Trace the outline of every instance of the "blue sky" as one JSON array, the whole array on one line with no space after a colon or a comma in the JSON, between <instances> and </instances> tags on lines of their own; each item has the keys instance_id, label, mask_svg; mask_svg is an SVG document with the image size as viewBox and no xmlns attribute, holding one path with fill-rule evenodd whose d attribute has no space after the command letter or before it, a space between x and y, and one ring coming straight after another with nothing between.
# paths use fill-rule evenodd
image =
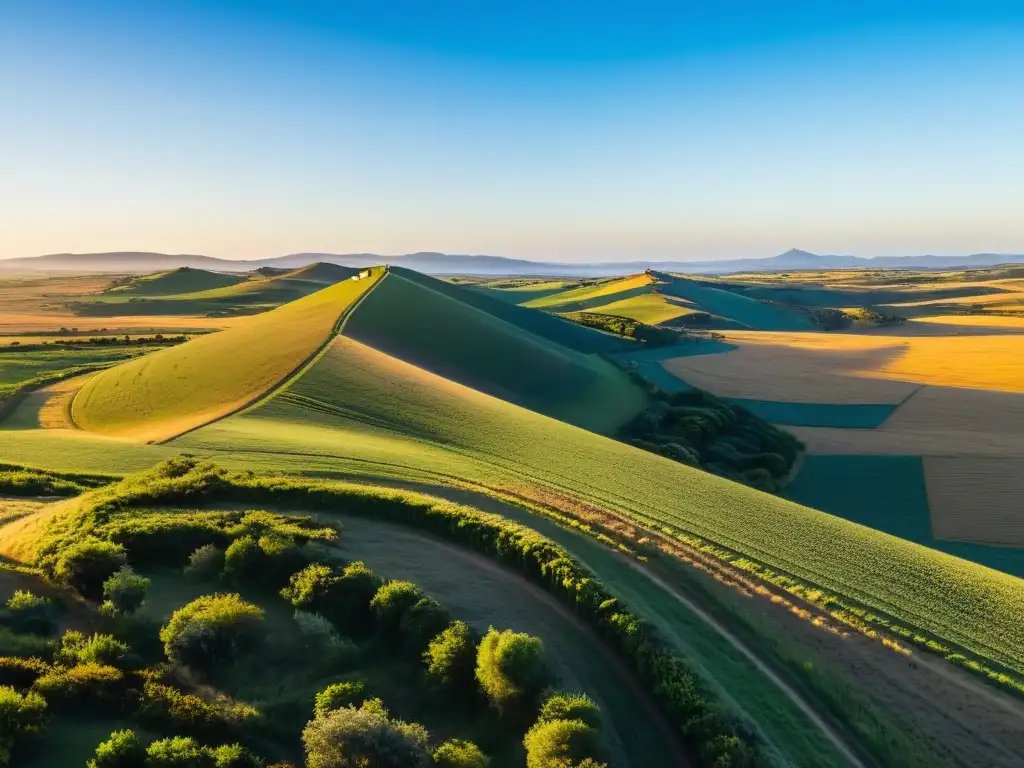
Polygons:
<instances>
[{"instance_id":1,"label":"blue sky","mask_svg":"<svg viewBox=\"0 0 1024 768\"><path fill-rule=\"evenodd\" d=\"M33 0L0 5L0 258L66 251L151 250L256 258L300 251L399 253L426 250L568 260L767 256L794 246L819 252L869 254L1024 252L1024 4L985 2L717 2L695 9L678 2L540 2L297 0L290 2Z\"/></svg>"}]
</instances>

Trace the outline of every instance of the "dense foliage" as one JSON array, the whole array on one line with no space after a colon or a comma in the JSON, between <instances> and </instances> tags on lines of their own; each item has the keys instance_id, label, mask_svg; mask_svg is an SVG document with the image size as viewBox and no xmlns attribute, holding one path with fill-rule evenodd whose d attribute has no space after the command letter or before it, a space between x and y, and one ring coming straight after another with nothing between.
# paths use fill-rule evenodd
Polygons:
<instances>
[{"instance_id":1,"label":"dense foliage","mask_svg":"<svg viewBox=\"0 0 1024 768\"><path fill-rule=\"evenodd\" d=\"M595 328L640 342L651 347L672 345L681 342L682 335L680 331L649 325L627 317L589 312L572 312L562 315L567 318L582 325Z\"/></svg>"},{"instance_id":2,"label":"dense foliage","mask_svg":"<svg viewBox=\"0 0 1024 768\"><path fill-rule=\"evenodd\" d=\"M802 447L796 438L739 406L729 404L709 393L698 390L670 393L650 388L654 403L622 428L619 437L634 446L768 492L776 492L783 485Z\"/></svg>"}]
</instances>

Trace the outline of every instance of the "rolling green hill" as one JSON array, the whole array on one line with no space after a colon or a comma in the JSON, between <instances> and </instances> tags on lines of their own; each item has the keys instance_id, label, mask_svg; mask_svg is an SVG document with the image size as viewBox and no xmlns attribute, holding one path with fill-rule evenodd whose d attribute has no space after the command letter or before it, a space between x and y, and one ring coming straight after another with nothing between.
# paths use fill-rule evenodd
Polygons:
<instances>
[{"instance_id":1,"label":"rolling green hill","mask_svg":"<svg viewBox=\"0 0 1024 768\"><path fill-rule=\"evenodd\" d=\"M693 280L655 272L662 293L689 301L698 309L742 324L754 330L796 331L811 330L813 326L809 316L783 306L760 300L731 291L707 286Z\"/></svg>"},{"instance_id":2,"label":"rolling green hill","mask_svg":"<svg viewBox=\"0 0 1024 768\"><path fill-rule=\"evenodd\" d=\"M593 306L650 293L653 287L650 276L642 274L619 279L609 280L588 284L557 293L536 298L525 302L523 306L560 312L591 310Z\"/></svg>"},{"instance_id":3,"label":"rolling green hill","mask_svg":"<svg viewBox=\"0 0 1024 768\"><path fill-rule=\"evenodd\" d=\"M81 428L98 433L148 441L165 440L255 401L310 359L328 339L350 306L372 286L381 273L378 269L368 280L346 281L215 334L199 337L185 344L143 357L102 372L88 381L72 402L72 418Z\"/></svg>"},{"instance_id":4,"label":"rolling green hill","mask_svg":"<svg viewBox=\"0 0 1024 768\"><path fill-rule=\"evenodd\" d=\"M247 280L247 276L240 274L225 274L187 267L182 267L177 269L133 278L128 283L116 286L106 291L105 295L110 297L119 296L162 296L189 293L223 288L243 283Z\"/></svg>"},{"instance_id":5,"label":"rolling green hill","mask_svg":"<svg viewBox=\"0 0 1024 768\"><path fill-rule=\"evenodd\" d=\"M526 494L561 494L608 509L653 527L696 536L788 576L825 589L920 632L925 632L1019 673L1024 672L1024 631L1018 619L1024 608L1024 581L733 483L495 399L415 367L348 338L338 336L318 362L276 396L253 409L187 435L173 444L191 452L209 453L221 461L307 473L342 472L434 482L456 479Z\"/></svg>"},{"instance_id":6,"label":"rolling green hill","mask_svg":"<svg viewBox=\"0 0 1024 768\"><path fill-rule=\"evenodd\" d=\"M384 352L442 376L525 407L601 432L612 432L645 407L647 397L621 370L595 355L585 355L545 339L400 274L392 273L370 294L346 324L345 335Z\"/></svg>"}]
</instances>

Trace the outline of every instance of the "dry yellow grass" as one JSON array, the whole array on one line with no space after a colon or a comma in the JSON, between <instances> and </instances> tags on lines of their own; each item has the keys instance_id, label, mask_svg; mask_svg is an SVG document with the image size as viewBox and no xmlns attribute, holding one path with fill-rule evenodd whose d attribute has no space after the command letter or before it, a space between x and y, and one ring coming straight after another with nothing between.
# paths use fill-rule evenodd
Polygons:
<instances>
[{"instance_id":1,"label":"dry yellow grass","mask_svg":"<svg viewBox=\"0 0 1024 768\"><path fill-rule=\"evenodd\" d=\"M972 329L979 328L1003 332L1007 329L1019 332L1024 332L1024 316L1000 315L937 315L933 316L916 318L909 325L924 324L936 324L967 327Z\"/></svg>"},{"instance_id":2,"label":"dry yellow grass","mask_svg":"<svg viewBox=\"0 0 1024 768\"><path fill-rule=\"evenodd\" d=\"M1024 547L1024 473L1020 472L1021 458L957 458L925 457L924 465L933 533L938 539Z\"/></svg>"},{"instance_id":3,"label":"dry yellow grass","mask_svg":"<svg viewBox=\"0 0 1024 768\"><path fill-rule=\"evenodd\" d=\"M40 506L29 514L5 524L0 523L0 556L22 564L30 564L34 561L36 547L48 523L56 516L72 509L79 503L78 498L50 503Z\"/></svg>"},{"instance_id":4,"label":"dry yellow grass","mask_svg":"<svg viewBox=\"0 0 1024 768\"><path fill-rule=\"evenodd\" d=\"M915 383L867 378L856 375L856 369L873 366L873 349L808 349L797 346L746 343L735 350L719 354L685 357L665 361L661 364L671 373L695 386L720 396L791 402L847 404L899 404L919 386Z\"/></svg>"},{"instance_id":5,"label":"dry yellow grass","mask_svg":"<svg viewBox=\"0 0 1024 768\"><path fill-rule=\"evenodd\" d=\"M1024 334L971 335L946 337L818 333L794 333L735 331L726 334L727 340L743 349L750 347L768 347L757 356L759 361L786 360L786 365L797 366L809 372L824 371L845 378L881 379L933 385L1024 392ZM710 365L710 363L696 363L692 362L672 365ZM808 391L815 391L815 386L808 381ZM771 367L782 367L781 362L774 362ZM738 355L733 350L723 355Z\"/></svg>"}]
</instances>

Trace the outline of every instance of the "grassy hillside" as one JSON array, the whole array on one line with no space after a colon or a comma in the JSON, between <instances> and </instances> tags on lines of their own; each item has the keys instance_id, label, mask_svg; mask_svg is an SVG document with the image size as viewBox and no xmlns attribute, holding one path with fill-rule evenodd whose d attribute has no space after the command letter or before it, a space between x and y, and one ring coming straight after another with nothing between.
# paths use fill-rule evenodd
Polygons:
<instances>
[{"instance_id":1,"label":"grassy hillside","mask_svg":"<svg viewBox=\"0 0 1024 768\"><path fill-rule=\"evenodd\" d=\"M587 308L589 312L627 317L646 324L655 325L672 321L700 311L684 300L653 293L648 293L622 299L611 297L617 300Z\"/></svg>"},{"instance_id":2,"label":"grassy hillside","mask_svg":"<svg viewBox=\"0 0 1024 768\"><path fill-rule=\"evenodd\" d=\"M300 472L342 471L414 479L462 478L495 488L562 493L597 504L650 525L694 535L853 601L1024 673L1024 629L1018 619L1024 609L1024 581L744 487L516 407L435 376L340 336L318 363L283 392L257 408L188 435L174 444L185 450L207 452L236 465L273 467Z\"/></svg>"},{"instance_id":3,"label":"grassy hillside","mask_svg":"<svg viewBox=\"0 0 1024 768\"><path fill-rule=\"evenodd\" d=\"M525 302L524 306L557 311L578 311L591 308L592 305L606 303L612 297L623 299L650 292L652 288L651 276L644 274L589 284Z\"/></svg>"},{"instance_id":4,"label":"grassy hillside","mask_svg":"<svg viewBox=\"0 0 1024 768\"><path fill-rule=\"evenodd\" d=\"M701 285L695 281L659 273L657 277L661 281L660 289L663 293L690 301L700 310L738 322L752 329L769 331L774 330L785 331L810 330L813 324L806 315L727 290Z\"/></svg>"},{"instance_id":5,"label":"grassy hillside","mask_svg":"<svg viewBox=\"0 0 1024 768\"><path fill-rule=\"evenodd\" d=\"M393 273L388 275L347 322L344 334L393 356L505 400L597 431L612 432L646 405L646 395L619 369L595 355L584 355L551 342L471 306Z\"/></svg>"},{"instance_id":6,"label":"grassy hillside","mask_svg":"<svg viewBox=\"0 0 1024 768\"><path fill-rule=\"evenodd\" d=\"M184 267L177 269L131 278L129 282L113 287L104 293L109 296L159 296L198 292L232 286L247 281L247 276L238 274L232 275L213 272L207 270Z\"/></svg>"},{"instance_id":7,"label":"grassy hillside","mask_svg":"<svg viewBox=\"0 0 1024 768\"><path fill-rule=\"evenodd\" d=\"M89 431L147 441L163 440L238 409L256 399L306 362L325 342L345 311L377 280L378 272L369 280L347 281L255 318L246 323L116 367L91 378L75 398L71 411L75 423Z\"/></svg>"},{"instance_id":8,"label":"grassy hillside","mask_svg":"<svg viewBox=\"0 0 1024 768\"><path fill-rule=\"evenodd\" d=\"M494 316L533 334L570 349L585 353L609 353L631 349L632 342L587 328L549 313L538 311L494 298L486 292L441 281L414 271L392 266L390 272Z\"/></svg>"}]
</instances>

